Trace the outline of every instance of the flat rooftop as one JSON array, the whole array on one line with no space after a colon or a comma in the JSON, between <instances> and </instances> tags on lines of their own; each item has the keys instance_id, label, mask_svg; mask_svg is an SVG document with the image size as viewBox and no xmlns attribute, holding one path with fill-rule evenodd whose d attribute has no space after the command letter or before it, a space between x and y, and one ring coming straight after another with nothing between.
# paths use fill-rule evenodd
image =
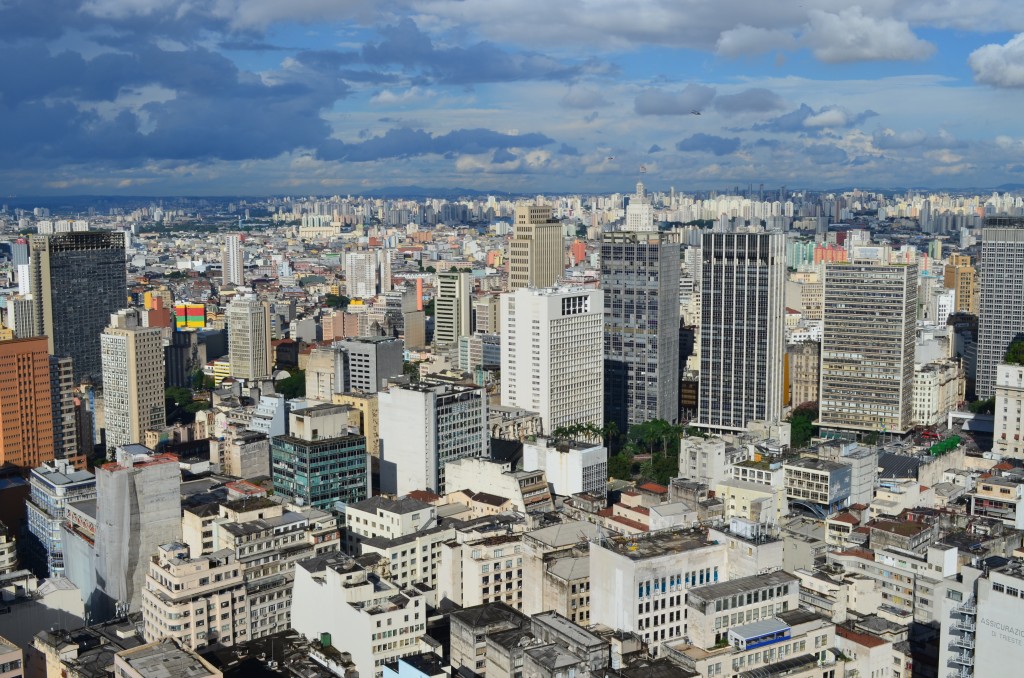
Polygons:
<instances>
[{"instance_id":1,"label":"flat rooftop","mask_svg":"<svg viewBox=\"0 0 1024 678\"><path fill-rule=\"evenodd\" d=\"M214 675L210 667L197 656L182 649L169 640L166 640L123 652L120 656L122 660L146 678L200 678Z\"/></svg>"},{"instance_id":2,"label":"flat rooftop","mask_svg":"<svg viewBox=\"0 0 1024 678\"><path fill-rule=\"evenodd\" d=\"M705 601L712 601L757 590L785 585L798 582L800 578L782 570L769 573L749 576L729 581L716 583L689 589L688 594L688 599L697 599Z\"/></svg>"},{"instance_id":3,"label":"flat rooftop","mask_svg":"<svg viewBox=\"0 0 1024 678\"><path fill-rule=\"evenodd\" d=\"M695 550L713 545L715 542L708 539L707 532L699 528L672 528L639 535L610 537L599 541L600 546L634 560L639 560Z\"/></svg>"}]
</instances>

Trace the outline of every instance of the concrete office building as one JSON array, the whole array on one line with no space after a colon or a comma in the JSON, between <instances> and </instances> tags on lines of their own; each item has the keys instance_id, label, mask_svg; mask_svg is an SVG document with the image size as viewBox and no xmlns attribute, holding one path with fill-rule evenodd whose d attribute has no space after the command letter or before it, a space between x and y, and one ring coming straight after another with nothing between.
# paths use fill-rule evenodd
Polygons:
<instances>
[{"instance_id":1,"label":"concrete office building","mask_svg":"<svg viewBox=\"0 0 1024 678\"><path fill-rule=\"evenodd\" d=\"M145 582L151 559L161 544L180 541L182 529L181 518L180 472L177 457L167 454L154 454L143 445L127 445L116 449L115 460L96 469L97 502L96 507L95 562L97 588L87 601L93 619L108 619L119 611L135 612L140 610Z\"/></svg>"},{"instance_id":2,"label":"concrete office building","mask_svg":"<svg viewBox=\"0 0 1024 678\"><path fill-rule=\"evenodd\" d=\"M647 194L643 182L638 182L636 186L636 192L627 199L624 230L636 232L650 232L658 230L654 223L654 209L651 199Z\"/></svg>"},{"instance_id":3,"label":"concrete office building","mask_svg":"<svg viewBox=\"0 0 1024 678\"><path fill-rule=\"evenodd\" d=\"M826 428L903 433L912 427L917 289L917 267L853 263L826 265L824 326L821 350L821 372L819 394L819 425Z\"/></svg>"},{"instance_id":4,"label":"concrete office building","mask_svg":"<svg viewBox=\"0 0 1024 678\"><path fill-rule=\"evenodd\" d=\"M555 441L545 438L539 438L534 441L526 441L523 446L523 470L528 471L543 471L555 494L565 497L580 493L589 493L602 496L606 493L608 481L608 450L600 444Z\"/></svg>"},{"instance_id":5,"label":"concrete office building","mask_svg":"<svg viewBox=\"0 0 1024 678\"><path fill-rule=\"evenodd\" d=\"M389 337L360 337L337 341L330 347L313 349L306 371L306 396L329 403L334 394L357 392L373 394L387 387L388 381L403 374L405 346L403 340Z\"/></svg>"},{"instance_id":6,"label":"concrete office building","mask_svg":"<svg viewBox=\"0 0 1024 678\"><path fill-rule=\"evenodd\" d=\"M25 503L27 515L28 530L38 541L41 551L34 555L38 557L37 568L45 571L49 577L61 576L64 572L64 554L61 535L66 506L70 503L96 499L96 480L92 473L76 470L67 460L55 460L32 470L30 477L30 497Z\"/></svg>"},{"instance_id":7,"label":"concrete office building","mask_svg":"<svg viewBox=\"0 0 1024 678\"><path fill-rule=\"evenodd\" d=\"M106 438L108 449L143 441L146 430L163 430L166 426L163 331L157 327L143 327L140 311L133 309L126 309L110 316L110 325L104 330L101 340Z\"/></svg>"},{"instance_id":8,"label":"concrete office building","mask_svg":"<svg viewBox=\"0 0 1024 678\"><path fill-rule=\"evenodd\" d=\"M726 544L718 542L699 529L667 529L640 535L608 537L591 543L590 560L590 622L637 634L648 644L653 655L658 656L663 644L680 639L687 634L686 594L689 589L726 579Z\"/></svg>"},{"instance_id":9,"label":"concrete office building","mask_svg":"<svg viewBox=\"0 0 1024 678\"><path fill-rule=\"evenodd\" d=\"M605 422L615 422L620 431L626 431L629 425L659 419L676 423L679 409L679 300L680 246L657 232L612 232L603 234L601 245L601 287L604 292L605 318L604 348L605 370Z\"/></svg>"},{"instance_id":10,"label":"concrete office building","mask_svg":"<svg viewBox=\"0 0 1024 678\"><path fill-rule=\"evenodd\" d=\"M944 269L944 287L954 290L954 312L968 313L977 316L979 303L977 272L971 261L971 256L954 254L949 257L949 262Z\"/></svg>"},{"instance_id":11,"label":"concrete office building","mask_svg":"<svg viewBox=\"0 0 1024 678\"><path fill-rule=\"evenodd\" d=\"M50 354L73 358L76 384L88 378L98 384L102 378L100 337L111 315L126 306L126 268L124 235L118 232L96 231L30 236L31 260L31 292L35 305L35 329L48 338Z\"/></svg>"},{"instance_id":12,"label":"concrete office building","mask_svg":"<svg viewBox=\"0 0 1024 678\"><path fill-rule=\"evenodd\" d=\"M385 250L376 249L359 252L349 252L345 256L346 291L348 296L357 299L369 299L383 293L391 291L391 250Z\"/></svg>"},{"instance_id":13,"label":"concrete office building","mask_svg":"<svg viewBox=\"0 0 1024 678\"><path fill-rule=\"evenodd\" d=\"M222 276L222 285L244 286L244 253L242 248L241 235L237 234L227 234L221 252Z\"/></svg>"},{"instance_id":14,"label":"concrete office building","mask_svg":"<svg viewBox=\"0 0 1024 678\"><path fill-rule=\"evenodd\" d=\"M54 458L70 460L78 468L86 468L86 452L91 451L93 443L91 437L81 435L74 379L73 360L68 357L57 357L51 355L49 359L51 406L53 417Z\"/></svg>"},{"instance_id":15,"label":"concrete office building","mask_svg":"<svg viewBox=\"0 0 1024 678\"><path fill-rule=\"evenodd\" d=\"M355 559L346 556L333 555L304 561L296 564L293 601L292 628L310 638L321 638L324 633L349 652L360 676L383 677L384 664L393 662L402 657L427 651L429 646L425 639L427 616L426 603L422 592L414 588L402 588L380 576L379 556L374 555Z\"/></svg>"},{"instance_id":16,"label":"concrete office building","mask_svg":"<svg viewBox=\"0 0 1024 678\"><path fill-rule=\"evenodd\" d=\"M170 638L185 647L195 650L214 644L229 646L249 640L249 621L246 591L241 567L230 550L222 550L212 554L192 556L188 546L182 543L173 542L159 546L150 562L143 593L142 617L144 638L149 642Z\"/></svg>"},{"instance_id":17,"label":"concrete office building","mask_svg":"<svg viewBox=\"0 0 1024 678\"><path fill-rule=\"evenodd\" d=\"M482 388L428 380L391 389L378 395L381 444L381 485L384 492L403 495L415 490L427 490L441 494L446 493L444 466L451 461L467 457L486 458L490 454L490 439L487 426L487 410L486 393Z\"/></svg>"},{"instance_id":18,"label":"concrete office building","mask_svg":"<svg viewBox=\"0 0 1024 678\"><path fill-rule=\"evenodd\" d=\"M1011 457L1024 458L1024 426L1021 421L1024 416L1024 365L1000 363L997 368L995 395L993 451Z\"/></svg>"},{"instance_id":19,"label":"concrete office building","mask_svg":"<svg viewBox=\"0 0 1024 678\"><path fill-rule=\"evenodd\" d=\"M1024 217L987 217L982 232L980 268L981 279L976 380L976 393L979 400L995 395L997 365L1002 362L1008 346L1024 329L1024 305L1021 301L1024 284Z\"/></svg>"},{"instance_id":20,"label":"concrete office building","mask_svg":"<svg viewBox=\"0 0 1024 678\"><path fill-rule=\"evenodd\" d=\"M502 295L503 340L501 344L501 399L503 405L539 412L545 432L574 424L591 424L598 428L602 426L604 413L604 372L603 349L604 295L602 291L577 288L530 288Z\"/></svg>"},{"instance_id":21,"label":"concrete office building","mask_svg":"<svg viewBox=\"0 0 1024 678\"><path fill-rule=\"evenodd\" d=\"M552 217L552 210L550 206L538 205L516 206L513 236L509 244L509 291L513 292L526 287L544 288L556 285L565 270L565 248L562 224Z\"/></svg>"},{"instance_id":22,"label":"concrete office building","mask_svg":"<svg viewBox=\"0 0 1024 678\"><path fill-rule=\"evenodd\" d=\"M41 334L35 324L36 303L31 296L15 295L7 298L7 327L13 331L15 338L31 338Z\"/></svg>"},{"instance_id":23,"label":"concrete office building","mask_svg":"<svg viewBox=\"0 0 1024 678\"><path fill-rule=\"evenodd\" d=\"M53 460L55 455L53 410L52 406L50 360L45 337L0 342L0 380L7 386L0 390L0 464L11 464L28 469Z\"/></svg>"},{"instance_id":24,"label":"concrete office building","mask_svg":"<svg viewBox=\"0 0 1024 678\"><path fill-rule=\"evenodd\" d=\"M717 432L745 431L752 421L778 422L781 418L784 383L784 356L785 348L784 321L785 237L782 233L750 232L706 232L702 238L701 308L700 341L701 361L699 387L698 426Z\"/></svg>"},{"instance_id":25,"label":"concrete office building","mask_svg":"<svg viewBox=\"0 0 1024 678\"><path fill-rule=\"evenodd\" d=\"M271 334L269 305L253 296L235 298L228 306L225 314L228 333L228 353L230 364L230 376L247 380L263 379L271 375L273 359L273 353L271 347Z\"/></svg>"},{"instance_id":26,"label":"concrete office building","mask_svg":"<svg viewBox=\"0 0 1024 678\"><path fill-rule=\"evenodd\" d=\"M324 510L334 510L339 502L349 504L366 499L370 494L369 462L365 436L349 433L347 408L339 405L323 404L292 411L289 415L289 434L275 437L271 443L272 471L275 494L286 497L294 503Z\"/></svg>"},{"instance_id":27,"label":"concrete office building","mask_svg":"<svg viewBox=\"0 0 1024 678\"><path fill-rule=\"evenodd\" d=\"M239 478L248 479L271 476L271 463L270 440L265 433L248 430L238 430L230 426L225 436L220 439L211 440L210 447L211 454L210 459L211 465L219 466L219 471L223 474Z\"/></svg>"},{"instance_id":28,"label":"concrete office building","mask_svg":"<svg viewBox=\"0 0 1024 678\"><path fill-rule=\"evenodd\" d=\"M443 348L449 347L457 342L459 337L469 335L472 330L471 300L472 286L469 272L445 272L437 274L437 294L435 300L435 309L434 344Z\"/></svg>"}]
</instances>

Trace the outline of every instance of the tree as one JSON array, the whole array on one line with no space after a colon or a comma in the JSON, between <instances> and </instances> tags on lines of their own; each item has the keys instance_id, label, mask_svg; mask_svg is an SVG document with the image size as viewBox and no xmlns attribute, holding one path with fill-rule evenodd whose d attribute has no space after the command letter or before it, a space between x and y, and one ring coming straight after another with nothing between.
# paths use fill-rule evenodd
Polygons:
<instances>
[{"instance_id":1,"label":"tree","mask_svg":"<svg viewBox=\"0 0 1024 678\"><path fill-rule=\"evenodd\" d=\"M284 395L286 399L296 398L305 396L306 391L305 374L304 370L297 370L288 377L279 381L275 382L274 387L276 392Z\"/></svg>"},{"instance_id":2,"label":"tree","mask_svg":"<svg viewBox=\"0 0 1024 678\"><path fill-rule=\"evenodd\" d=\"M403 364L403 374L409 377L410 381L414 383L420 381L420 375L419 362L405 361Z\"/></svg>"},{"instance_id":3,"label":"tree","mask_svg":"<svg viewBox=\"0 0 1024 678\"><path fill-rule=\"evenodd\" d=\"M608 464L608 473L610 477L626 480L632 479L632 468L633 464L632 457L625 453L620 453L610 457Z\"/></svg>"},{"instance_id":4,"label":"tree","mask_svg":"<svg viewBox=\"0 0 1024 678\"><path fill-rule=\"evenodd\" d=\"M342 295L336 295L328 293L325 297L325 302L328 307L345 310L351 301L349 297Z\"/></svg>"},{"instance_id":5,"label":"tree","mask_svg":"<svg viewBox=\"0 0 1024 678\"><path fill-rule=\"evenodd\" d=\"M817 433L817 429L813 425L814 420L818 418L818 406L816 402L808 402L800 405L794 409L790 416L789 421L791 425L791 446L797 449L805 447L809 444L813 436Z\"/></svg>"},{"instance_id":6,"label":"tree","mask_svg":"<svg viewBox=\"0 0 1024 678\"><path fill-rule=\"evenodd\" d=\"M1019 365L1024 365L1024 339L1015 339L1010 344L1004 358L1004 362L1008 364Z\"/></svg>"},{"instance_id":7,"label":"tree","mask_svg":"<svg viewBox=\"0 0 1024 678\"><path fill-rule=\"evenodd\" d=\"M995 408L995 396L982 400L978 400L970 403L968 406L969 411L976 414L994 414Z\"/></svg>"},{"instance_id":8,"label":"tree","mask_svg":"<svg viewBox=\"0 0 1024 678\"><path fill-rule=\"evenodd\" d=\"M185 407L193 401L193 395L191 390L185 388L175 387L170 387L165 390L165 398L173 401L178 407Z\"/></svg>"}]
</instances>

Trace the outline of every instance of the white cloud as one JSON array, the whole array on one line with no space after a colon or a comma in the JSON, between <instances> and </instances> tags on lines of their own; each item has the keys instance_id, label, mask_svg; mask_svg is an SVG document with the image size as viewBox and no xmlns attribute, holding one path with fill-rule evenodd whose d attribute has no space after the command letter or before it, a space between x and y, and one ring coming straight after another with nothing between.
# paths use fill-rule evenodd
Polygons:
<instances>
[{"instance_id":1,"label":"white cloud","mask_svg":"<svg viewBox=\"0 0 1024 678\"><path fill-rule=\"evenodd\" d=\"M796 48L798 42L790 30L762 28L741 24L733 28L722 32L715 46L715 52L720 55L730 57L761 54L775 50L790 50Z\"/></svg>"},{"instance_id":2,"label":"white cloud","mask_svg":"<svg viewBox=\"0 0 1024 678\"><path fill-rule=\"evenodd\" d=\"M827 63L837 63L861 61L900 61L925 59L935 51L934 45L917 37L906 22L890 17L877 17L866 15L858 5L834 13L812 9L803 40L812 50L816 58Z\"/></svg>"},{"instance_id":3,"label":"white cloud","mask_svg":"<svg viewBox=\"0 0 1024 678\"><path fill-rule=\"evenodd\" d=\"M370 103L381 105L401 105L420 100L435 97L437 93L432 90L415 86L406 90L396 92L391 90L385 89L370 98Z\"/></svg>"},{"instance_id":4,"label":"white cloud","mask_svg":"<svg viewBox=\"0 0 1024 678\"><path fill-rule=\"evenodd\" d=\"M643 90L637 95L634 103L636 113L642 115L688 115L695 111L700 111L708 105L714 99L716 91L713 87L690 83L682 91L674 92L651 88Z\"/></svg>"},{"instance_id":5,"label":"white cloud","mask_svg":"<svg viewBox=\"0 0 1024 678\"><path fill-rule=\"evenodd\" d=\"M968 58L968 63L973 72L976 81L998 87L1016 88L1024 87L1024 33L1020 33L1004 44L988 44L975 50Z\"/></svg>"}]
</instances>

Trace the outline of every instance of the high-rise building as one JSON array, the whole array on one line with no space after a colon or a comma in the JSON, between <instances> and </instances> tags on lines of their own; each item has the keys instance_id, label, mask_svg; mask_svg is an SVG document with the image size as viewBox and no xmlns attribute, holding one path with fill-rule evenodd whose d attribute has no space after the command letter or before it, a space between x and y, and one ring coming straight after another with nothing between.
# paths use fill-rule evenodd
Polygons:
<instances>
[{"instance_id":1,"label":"high-rise building","mask_svg":"<svg viewBox=\"0 0 1024 678\"><path fill-rule=\"evenodd\" d=\"M469 335L472 331L471 301L472 287L469 272L438 272L437 294L435 300L435 315L434 344L440 347L449 347L457 342L460 336Z\"/></svg>"},{"instance_id":2,"label":"high-rise building","mask_svg":"<svg viewBox=\"0 0 1024 678\"><path fill-rule=\"evenodd\" d=\"M74 381L73 362L71 358L50 356L50 377L51 409L53 416L54 458L70 461L76 468L84 469L86 465L86 456L82 451L76 419L75 386Z\"/></svg>"},{"instance_id":3,"label":"high-rise building","mask_svg":"<svg viewBox=\"0 0 1024 678\"><path fill-rule=\"evenodd\" d=\"M244 256L242 245L241 234L227 234L221 251L222 271L222 285L244 286Z\"/></svg>"},{"instance_id":4,"label":"high-rise building","mask_svg":"<svg viewBox=\"0 0 1024 678\"><path fill-rule=\"evenodd\" d=\"M0 341L0 382L5 385L0 390L0 464L11 464L26 468L35 468L55 458L53 410L51 396L50 361L46 337Z\"/></svg>"},{"instance_id":5,"label":"high-rise building","mask_svg":"<svg viewBox=\"0 0 1024 678\"><path fill-rule=\"evenodd\" d=\"M101 378L100 337L111 315L127 305L125 247L123 233L104 231L86 231L31 236L31 285L36 311L35 329L47 337L50 354L72 357L76 384L88 379L98 384Z\"/></svg>"},{"instance_id":6,"label":"high-rise building","mask_svg":"<svg viewBox=\"0 0 1024 678\"><path fill-rule=\"evenodd\" d=\"M1024 447L1022 417L1024 417L1024 365L1002 362L997 367L997 375L995 391L994 427L993 440L993 451L1007 457L1024 458Z\"/></svg>"},{"instance_id":7,"label":"high-rise building","mask_svg":"<svg viewBox=\"0 0 1024 678\"><path fill-rule=\"evenodd\" d=\"M601 244L601 287L604 292L605 324L604 336L605 388L605 422L615 422L620 432L625 432L629 425L659 419L676 423L679 409L679 303L680 245L669 241L665 235L655 232L612 232L604 234Z\"/></svg>"},{"instance_id":8,"label":"high-rise building","mask_svg":"<svg viewBox=\"0 0 1024 678\"><path fill-rule=\"evenodd\" d=\"M228 352L230 364L230 375L236 378L250 380L266 378L271 375L273 356L271 345L270 313L268 304L251 295L234 299L228 306L226 312L226 320L228 332Z\"/></svg>"},{"instance_id":9,"label":"high-rise building","mask_svg":"<svg viewBox=\"0 0 1024 678\"><path fill-rule=\"evenodd\" d=\"M343 405L321 404L290 412L289 435L274 437L271 444L272 474L275 494L284 497L297 504L323 510L334 510L337 503L350 504L370 497L369 459L364 436L349 432L347 410Z\"/></svg>"},{"instance_id":10,"label":"high-rise building","mask_svg":"<svg viewBox=\"0 0 1024 678\"><path fill-rule=\"evenodd\" d=\"M555 285L565 270L565 247L561 222L553 218L551 207L542 205L517 206L515 213L515 222L513 236L509 244L509 290L514 291L526 287L549 287Z\"/></svg>"},{"instance_id":11,"label":"high-rise building","mask_svg":"<svg viewBox=\"0 0 1024 678\"><path fill-rule=\"evenodd\" d=\"M636 193L630 197L626 209L625 225L624 230L638 232L658 231L654 223L654 216L653 205L650 198L647 194L643 182L637 182Z\"/></svg>"},{"instance_id":12,"label":"high-rise building","mask_svg":"<svg viewBox=\"0 0 1024 678\"><path fill-rule=\"evenodd\" d=\"M573 424L592 424L600 429L604 418L603 364L604 293L600 290L577 288L522 288L501 296L501 314L503 321L501 349L501 397L503 405L523 408L540 414L544 431L549 433L557 428Z\"/></svg>"},{"instance_id":13,"label":"high-rise building","mask_svg":"<svg viewBox=\"0 0 1024 678\"><path fill-rule=\"evenodd\" d=\"M101 337L106 438L108 449L143 441L147 430L161 430L166 427L164 383L164 358L163 335L161 328L142 327L142 314L136 309L126 309L110 316L110 323Z\"/></svg>"},{"instance_id":14,"label":"high-rise building","mask_svg":"<svg viewBox=\"0 0 1024 678\"><path fill-rule=\"evenodd\" d=\"M404 341L389 337L359 337L335 342L332 346L314 349L307 364L306 373L306 396L329 403L334 394L352 392L375 393L386 387L389 380L403 374Z\"/></svg>"},{"instance_id":15,"label":"high-rise building","mask_svg":"<svg viewBox=\"0 0 1024 678\"><path fill-rule=\"evenodd\" d=\"M388 292L392 289L391 276L391 269L392 251L385 249L348 252L345 257L346 292L349 297L363 299L372 298L379 294Z\"/></svg>"},{"instance_id":16,"label":"high-rise building","mask_svg":"<svg viewBox=\"0 0 1024 678\"><path fill-rule=\"evenodd\" d=\"M35 325L35 303L31 296L15 295L7 298L7 327L13 331L15 338L28 338L41 335Z\"/></svg>"},{"instance_id":17,"label":"high-rise building","mask_svg":"<svg viewBox=\"0 0 1024 678\"><path fill-rule=\"evenodd\" d=\"M379 408L381 487L383 491L398 495L424 489L441 494L446 493L444 467L449 462L468 457L485 458L489 456L490 440L487 424L487 394L483 388L429 380L402 386L378 394Z\"/></svg>"},{"instance_id":18,"label":"high-rise building","mask_svg":"<svg viewBox=\"0 0 1024 678\"><path fill-rule=\"evenodd\" d=\"M988 217L982 230L980 269L981 281L976 379L976 394L979 399L991 397L995 392L997 366L1002 361L1009 345L1024 329L1024 306L1021 302L1024 285L1024 217Z\"/></svg>"},{"instance_id":19,"label":"high-rise building","mask_svg":"<svg viewBox=\"0 0 1024 678\"><path fill-rule=\"evenodd\" d=\"M818 342L808 340L787 348L790 392L790 405L795 408L805 403L812 402L817 402L820 377L820 346Z\"/></svg>"},{"instance_id":20,"label":"high-rise building","mask_svg":"<svg viewBox=\"0 0 1024 678\"><path fill-rule=\"evenodd\" d=\"M154 454L146 447L135 444L117 448L114 460L96 469L97 498L94 566L97 591L82 591L90 600L90 611L93 619L104 620L121 610L132 612L140 610L148 567L160 545L180 541L182 536L180 474L177 457L167 454Z\"/></svg>"},{"instance_id":21,"label":"high-rise building","mask_svg":"<svg viewBox=\"0 0 1024 678\"><path fill-rule=\"evenodd\" d=\"M39 549L37 565L49 578L64 574L64 558L61 526L65 517L65 509L69 503L96 499L96 482L93 473L77 470L67 460L55 460L32 470L30 477L30 497L26 504L28 529L38 543Z\"/></svg>"},{"instance_id":22,"label":"high-rise building","mask_svg":"<svg viewBox=\"0 0 1024 678\"><path fill-rule=\"evenodd\" d=\"M785 240L783 234L759 231L707 232L702 237L701 310L700 341L701 361L699 387L698 426L723 432L745 430L752 421L779 422L784 388L785 331L784 326Z\"/></svg>"},{"instance_id":23,"label":"high-rise building","mask_svg":"<svg viewBox=\"0 0 1024 678\"><path fill-rule=\"evenodd\" d=\"M978 315L978 291L976 270L971 262L971 256L954 254L949 257L949 262L944 269L944 287L954 290L954 311Z\"/></svg>"},{"instance_id":24,"label":"high-rise building","mask_svg":"<svg viewBox=\"0 0 1024 678\"><path fill-rule=\"evenodd\" d=\"M857 262L850 264L826 265L824 284L824 315L819 396L819 422L822 427L895 433L904 433L912 426L917 294L917 265L887 265Z\"/></svg>"}]
</instances>

